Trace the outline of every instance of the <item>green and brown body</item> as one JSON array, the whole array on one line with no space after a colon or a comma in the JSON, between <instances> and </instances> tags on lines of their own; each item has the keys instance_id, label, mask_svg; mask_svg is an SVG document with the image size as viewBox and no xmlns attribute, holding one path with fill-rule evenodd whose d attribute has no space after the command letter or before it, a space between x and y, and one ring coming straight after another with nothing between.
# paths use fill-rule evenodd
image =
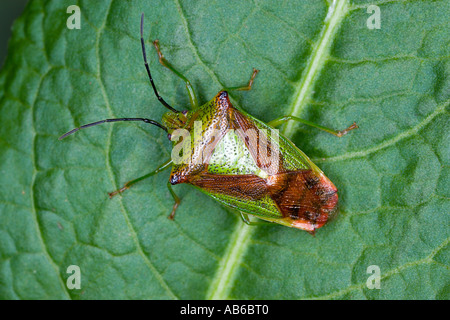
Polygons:
<instances>
[{"instance_id":1,"label":"green and brown body","mask_svg":"<svg viewBox=\"0 0 450 320\"><path fill-rule=\"evenodd\" d=\"M145 51L145 42L143 36L143 21L145 17L141 14L141 44L145 67L153 90L159 102L170 111L163 116L163 124L147 118L119 118L102 120L80 126L62 135L59 140L80 130L107 122L130 121L141 121L158 127L166 131L173 144L172 157L153 171L128 182L121 188L108 194L112 197L126 190L136 183L154 175L172 166L171 174L167 186L175 202L169 218L173 219L180 200L170 185L188 183L222 203L241 212L244 221L248 223L247 214L253 215L261 219L287 226L302 229L312 233L329 221L337 211L338 196L336 187L311 160L288 139L279 133L273 126L292 120L311 126L340 137L358 127L355 122L345 130L338 131L292 116L281 117L267 124L232 106L227 91L220 91L209 103L199 106L194 90L188 79L174 68L162 55L157 39L153 42L161 64L173 72L185 82L192 110L180 112L169 105L159 94L152 78ZM247 86L229 88L226 90L250 90L258 70L254 69Z\"/></svg>"},{"instance_id":2,"label":"green and brown body","mask_svg":"<svg viewBox=\"0 0 450 320\"><path fill-rule=\"evenodd\" d=\"M336 211L338 199L337 190L333 184L313 162L289 140L281 135L276 139L268 133L277 133L277 130L232 106L226 91L221 91L210 101L195 111L184 113L180 118L180 113L168 112L163 118L163 124L168 128L171 135L177 130L182 129L189 133L191 143L190 152L183 154L181 163L173 165L170 178L170 184L187 183L193 185L220 202L230 207L255 216L261 219L312 232L324 225ZM177 140L174 144L174 149L181 142ZM255 139L251 139L254 134L258 135ZM266 160L272 155L271 161Z\"/></svg>"}]
</instances>

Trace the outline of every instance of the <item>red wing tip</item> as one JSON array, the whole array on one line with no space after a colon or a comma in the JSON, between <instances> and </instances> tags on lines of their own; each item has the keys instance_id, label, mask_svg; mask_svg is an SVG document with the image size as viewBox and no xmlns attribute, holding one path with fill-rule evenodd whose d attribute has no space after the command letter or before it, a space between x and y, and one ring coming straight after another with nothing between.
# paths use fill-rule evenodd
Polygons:
<instances>
[{"instance_id":1,"label":"red wing tip","mask_svg":"<svg viewBox=\"0 0 450 320\"><path fill-rule=\"evenodd\" d=\"M294 228L298 228L306 231L310 233L315 233L316 228L315 225L310 222L302 220L294 220L293 222L292 220L292 225Z\"/></svg>"}]
</instances>

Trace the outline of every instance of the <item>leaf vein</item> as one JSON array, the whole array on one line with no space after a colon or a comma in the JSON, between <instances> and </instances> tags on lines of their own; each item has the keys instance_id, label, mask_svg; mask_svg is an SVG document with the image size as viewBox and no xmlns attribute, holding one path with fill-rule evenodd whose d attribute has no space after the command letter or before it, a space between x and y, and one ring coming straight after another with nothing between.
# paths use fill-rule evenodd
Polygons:
<instances>
[{"instance_id":1,"label":"leaf vein","mask_svg":"<svg viewBox=\"0 0 450 320\"><path fill-rule=\"evenodd\" d=\"M333 162L351 159L364 157L378 151L394 145L400 141L410 137L416 134L424 127L428 124L435 118L439 115L444 113L446 107L450 104L450 100L449 100L436 109L433 113L428 116L422 121L415 126L408 130L403 132L392 138L371 148L360 151L351 152L338 156L327 158L324 160L320 158L314 159L312 160L317 163L329 162Z\"/></svg>"}]
</instances>

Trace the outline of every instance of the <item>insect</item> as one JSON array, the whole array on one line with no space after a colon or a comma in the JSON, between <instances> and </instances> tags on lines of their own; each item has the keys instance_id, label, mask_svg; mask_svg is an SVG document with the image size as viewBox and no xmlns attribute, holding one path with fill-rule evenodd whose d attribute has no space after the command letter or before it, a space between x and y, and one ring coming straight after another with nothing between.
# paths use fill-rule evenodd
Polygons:
<instances>
[{"instance_id":1,"label":"insect","mask_svg":"<svg viewBox=\"0 0 450 320\"><path fill-rule=\"evenodd\" d=\"M128 118L106 119L80 126L62 135L60 140L80 130L107 122L130 121L140 121L157 126L168 133L168 138L173 142L172 157L152 172L128 182L122 188L108 194L112 197L126 190L136 183L171 167L171 173L167 186L175 202L169 218L173 219L180 200L173 190L172 185L188 183L227 206L239 210L244 222L251 224L248 215L255 216L263 220L305 230L313 234L336 214L338 201L337 188L311 160L288 139L279 133L274 127L291 120L309 125L341 137L351 130L357 128L356 122L343 131L336 131L293 116L281 117L267 124L240 110L234 108L229 99L228 90L250 90L258 71L254 69L247 86L229 88L221 91L210 101L199 106L194 90L188 79L174 68L165 58L161 52L158 40L153 42L159 57L159 62L173 72L185 82L192 109L191 111L178 111L167 103L159 94L152 77L147 59L143 33L144 17L142 13L140 26L141 44L144 63L153 91L160 103L169 110L162 118L162 123L146 118Z\"/></svg>"}]
</instances>

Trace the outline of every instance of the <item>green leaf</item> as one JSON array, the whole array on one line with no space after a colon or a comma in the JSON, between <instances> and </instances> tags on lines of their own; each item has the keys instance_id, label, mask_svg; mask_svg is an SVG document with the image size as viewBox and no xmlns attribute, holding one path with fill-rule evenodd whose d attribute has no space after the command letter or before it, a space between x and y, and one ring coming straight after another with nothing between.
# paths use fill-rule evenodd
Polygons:
<instances>
[{"instance_id":1,"label":"green leaf","mask_svg":"<svg viewBox=\"0 0 450 320\"><path fill-rule=\"evenodd\" d=\"M367 2L284 1L276 4L272 1L77 1L81 11L81 30L66 28L68 1L30 1L23 15L15 22L8 56L0 77L0 299L202 299L219 298L242 299L449 299L449 178L450 24L450 3L446 1L379 1L381 29L367 28ZM203 104L224 87L246 84L254 67L261 70L251 91L232 93L233 102L264 122L288 114L341 130L356 121L361 128L339 139L325 133L291 122L282 130L315 161L339 189L341 215L318 231L315 238L303 231L275 225L247 227L236 214L186 184L174 188L182 200L174 222L167 219L174 201L166 187L169 171L143 181L111 201L107 194L127 181L151 171L170 157L170 144L164 132L155 127L137 123L104 124L59 141L58 136L76 126L109 117L148 117L159 121L165 110L153 95L143 64L139 38L140 12L145 12L145 37L150 64L157 87L168 103L181 110L190 105L183 82L160 64L150 40L158 38L166 58L189 78ZM81 290L66 287L69 265L79 265L81 272ZM381 289L368 289L368 266L380 266Z\"/></svg>"}]
</instances>

